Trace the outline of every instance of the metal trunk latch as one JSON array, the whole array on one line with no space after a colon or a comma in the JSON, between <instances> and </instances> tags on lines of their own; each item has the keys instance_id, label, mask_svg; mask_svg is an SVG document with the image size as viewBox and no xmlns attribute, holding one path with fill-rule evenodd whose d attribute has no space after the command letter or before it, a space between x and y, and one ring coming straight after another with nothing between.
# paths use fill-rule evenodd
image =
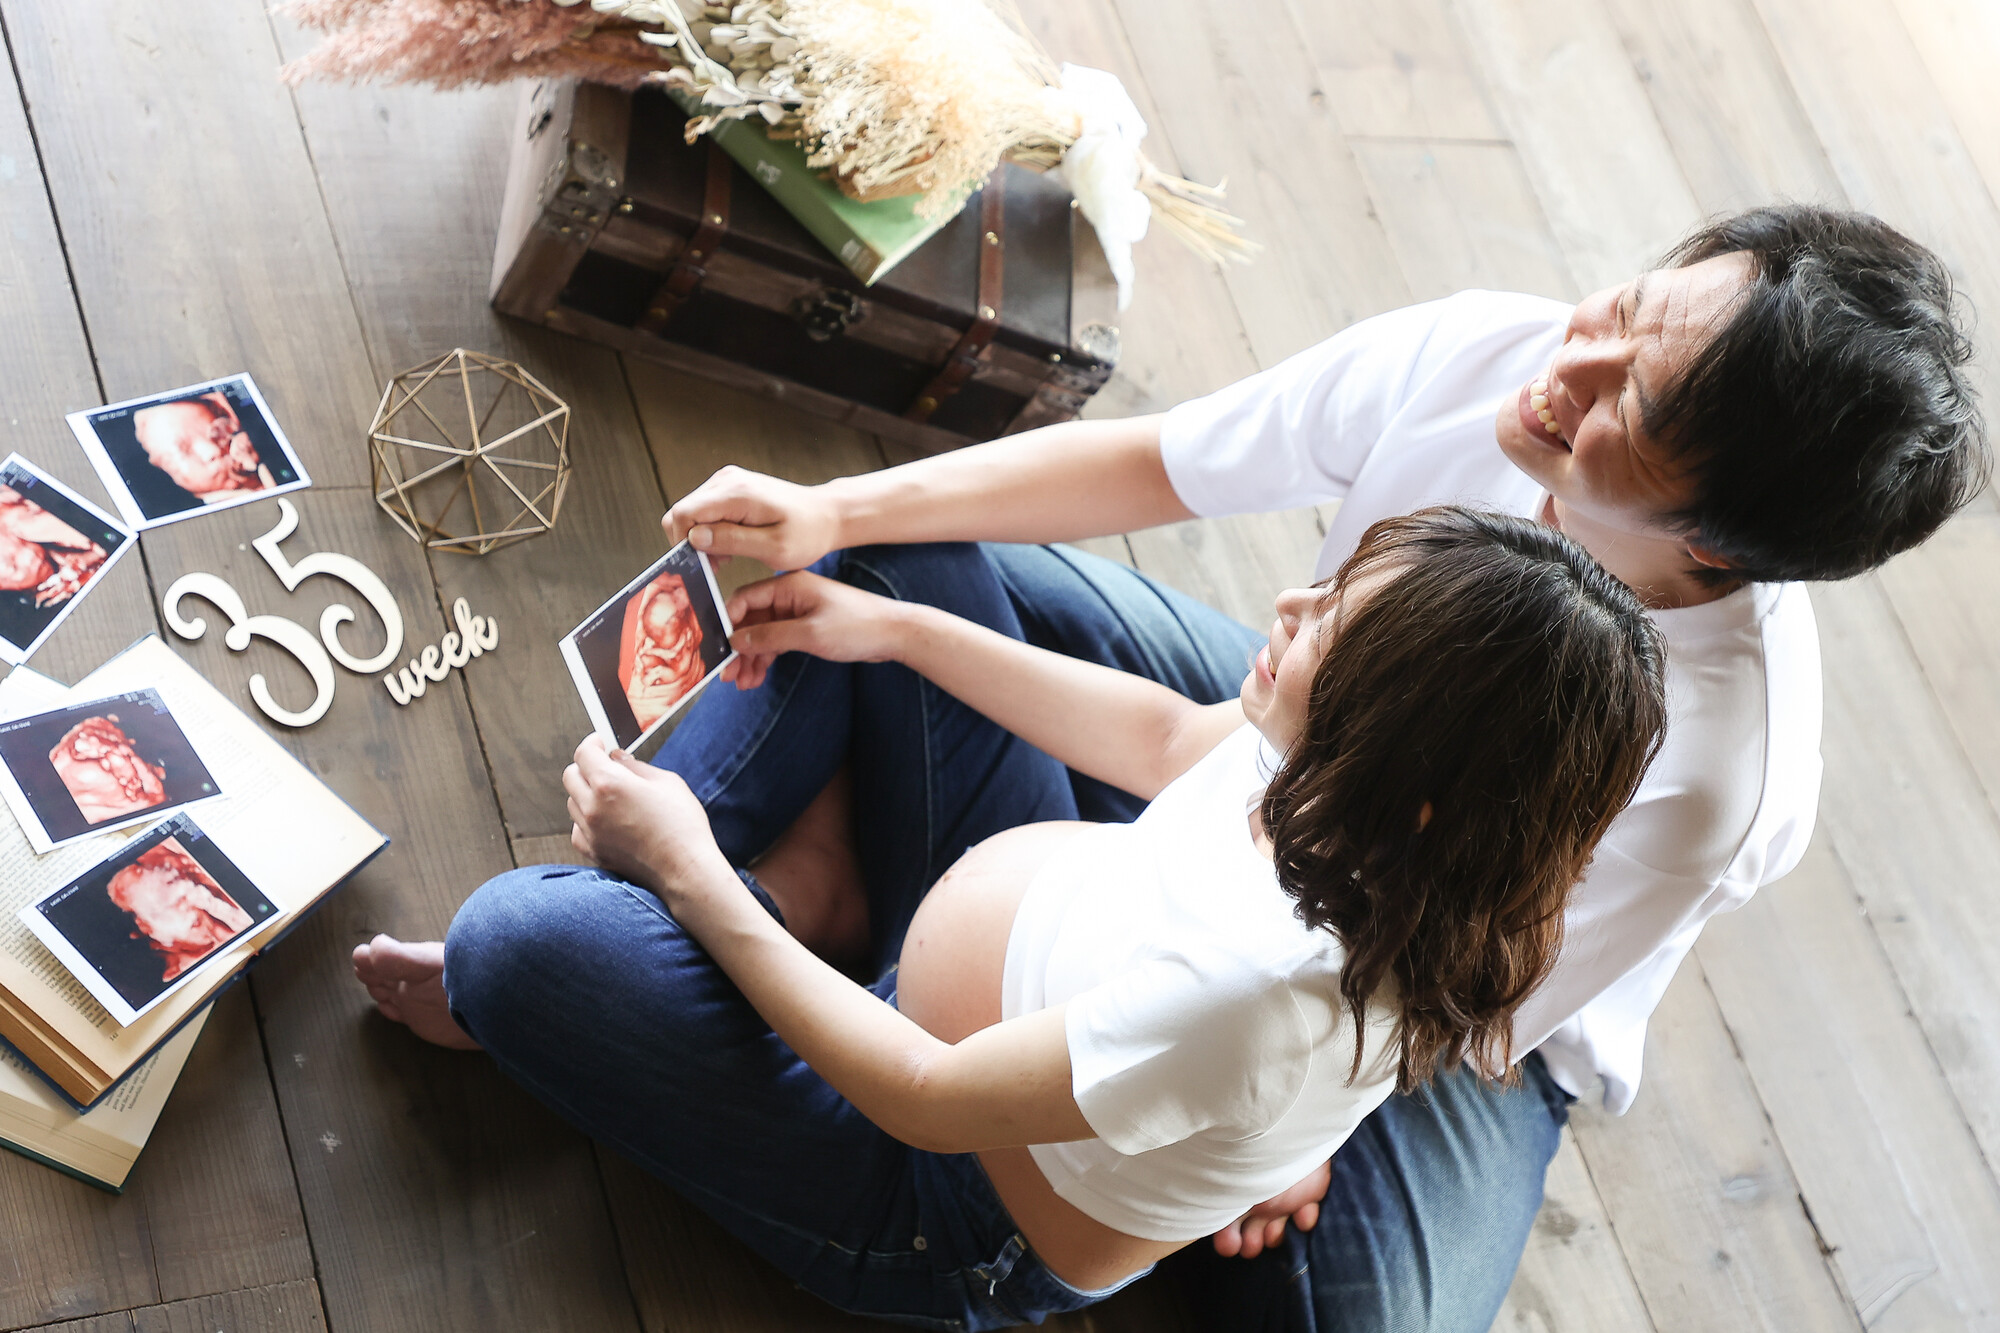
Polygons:
<instances>
[{"instance_id":1,"label":"metal trunk latch","mask_svg":"<svg viewBox=\"0 0 2000 1333\"><path fill-rule=\"evenodd\" d=\"M866 317L867 309L860 297L851 291L839 288L820 288L802 295L792 302L789 312L813 341L823 342L844 334L848 328Z\"/></svg>"}]
</instances>

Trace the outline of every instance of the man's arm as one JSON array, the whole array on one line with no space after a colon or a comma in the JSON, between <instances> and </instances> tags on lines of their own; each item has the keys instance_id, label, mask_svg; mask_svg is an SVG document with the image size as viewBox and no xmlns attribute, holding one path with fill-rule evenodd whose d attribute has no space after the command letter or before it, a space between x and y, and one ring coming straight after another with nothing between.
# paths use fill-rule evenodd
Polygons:
<instances>
[{"instance_id":1,"label":"man's arm","mask_svg":"<svg viewBox=\"0 0 2000 1333\"><path fill-rule=\"evenodd\" d=\"M988 540L1044 543L1121 533L1193 517L1173 489L1160 455L1160 415L1115 420L1065 422L876 472L808 487L728 466L673 506L663 521L670 543L685 539L713 555L746 555L780 570L801 568L832 550L871 544L955 540Z\"/></svg>"}]
</instances>

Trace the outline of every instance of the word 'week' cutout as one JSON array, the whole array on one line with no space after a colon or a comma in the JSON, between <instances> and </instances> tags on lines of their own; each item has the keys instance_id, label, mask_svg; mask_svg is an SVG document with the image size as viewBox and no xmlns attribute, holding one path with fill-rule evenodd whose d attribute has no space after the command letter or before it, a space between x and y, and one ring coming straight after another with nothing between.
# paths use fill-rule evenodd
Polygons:
<instances>
[{"instance_id":1,"label":"word 'week' cutout","mask_svg":"<svg viewBox=\"0 0 2000 1333\"><path fill-rule=\"evenodd\" d=\"M496 619L473 615L465 598L460 597L453 603L453 617L459 629L445 634L440 643L427 646L405 666L381 679L397 705L405 705L424 694L428 683L442 683L453 669L462 668L468 661L497 646L499 634Z\"/></svg>"}]
</instances>

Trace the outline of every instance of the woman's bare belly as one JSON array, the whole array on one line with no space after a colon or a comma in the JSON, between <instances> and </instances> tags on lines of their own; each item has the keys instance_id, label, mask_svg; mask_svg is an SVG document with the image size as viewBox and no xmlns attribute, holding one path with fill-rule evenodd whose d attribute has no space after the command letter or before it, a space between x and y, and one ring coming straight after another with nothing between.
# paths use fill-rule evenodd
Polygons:
<instances>
[{"instance_id":1,"label":"woman's bare belly","mask_svg":"<svg viewBox=\"0 0 2000 1333\"><path fill-rule=\"evenodd\" d=\"M911 922L898 968L898 1008L939 1039L953 1042L1001 1021L1002 977L1012 923L1030 881L1052 854L1091 825L1077 822L1043 822L1008 831L971 848L931 889ZM1088 1291L1111 1285L1181 1248L1178 1244L1136 1238L1100 1224L1057 1196L1025 1147L980 1152L979 1159L1023 1237L1052 1272L1071 1285Z\"/></svg>"}]
</instances>

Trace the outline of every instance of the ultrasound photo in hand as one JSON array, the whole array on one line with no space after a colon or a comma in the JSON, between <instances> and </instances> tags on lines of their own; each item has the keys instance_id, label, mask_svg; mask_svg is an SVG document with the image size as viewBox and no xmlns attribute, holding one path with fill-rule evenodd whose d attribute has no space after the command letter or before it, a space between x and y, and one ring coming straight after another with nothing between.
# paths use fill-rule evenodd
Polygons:
<instances>
[{"instance_id":1,"label":"ultrasound photo in hand","mask_svg":"<svg viewBox=\"0 0 2000 1333\"><path fill-rule=\"evenodd\" d=\"M596 730L610 745L631 750L672 717L733 654L727 641L731 630L707 556L683 542L626 586L560 642L561 650Z\"/></svg>"}]
</instances>

